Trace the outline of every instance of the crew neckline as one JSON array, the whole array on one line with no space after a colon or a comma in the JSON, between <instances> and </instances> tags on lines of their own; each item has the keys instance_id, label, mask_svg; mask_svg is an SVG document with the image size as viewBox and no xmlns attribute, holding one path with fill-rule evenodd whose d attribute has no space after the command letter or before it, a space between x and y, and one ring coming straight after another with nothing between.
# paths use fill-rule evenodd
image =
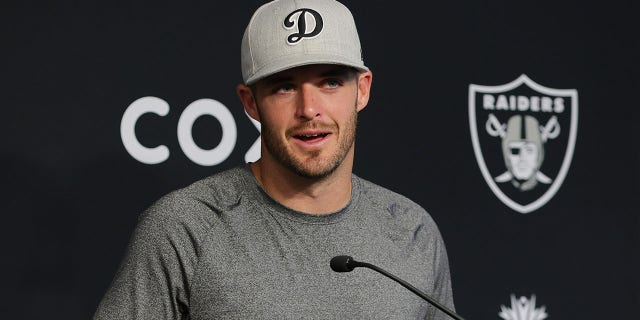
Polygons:
<instances>
[{"instance_id":1,"label":"crew neckline","mask_svg":"<svg viewBox=\"0 0 640 320\"><path fill-rule=\"evenodd\" d=\"M347 204L342 208L334 212L325 214L313 214L300 211L287 207L270 196L259 183L252 171L248 163L243 166L243 171L245 175L248 191L255 193L257 197L262 199L266 205L265 208L271 212L290 220L307 224L332 224L337 223L347 218L357 205L359 201L361 187L360 182L354 174L351 174L352 182L351 198Z\"/></svg>"}]
</instances>

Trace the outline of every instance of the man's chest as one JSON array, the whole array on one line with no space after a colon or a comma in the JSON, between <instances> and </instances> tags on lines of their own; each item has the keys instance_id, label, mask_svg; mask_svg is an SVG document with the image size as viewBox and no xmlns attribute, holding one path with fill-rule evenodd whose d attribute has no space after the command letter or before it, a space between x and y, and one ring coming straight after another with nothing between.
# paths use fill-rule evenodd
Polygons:
<instances>
[{"instance_id":1,"label":"man's chest","mask_svg":"<svg viewBox=\"0 0 640 320\"><path fill-rule=\"evenodd\" d=\"M192 319L371 319L412 319L423 318L426 311L425 302L392 280L368 269L357 269L349 273L337 273L331 270L329 264L332 255L324 250L312 252L283 251L265 248L258 252L228 252L224 254L215 254L203 259L202 264L192 280L190 306ZM413 274L407 281L424 290L430 288L432 284L427 277L417 277L414 269L408 265L397 267L398 276L403 277L403 273ZM429 274L429 270L422 270L424 275Z\"/></svg>"}]
</instances>

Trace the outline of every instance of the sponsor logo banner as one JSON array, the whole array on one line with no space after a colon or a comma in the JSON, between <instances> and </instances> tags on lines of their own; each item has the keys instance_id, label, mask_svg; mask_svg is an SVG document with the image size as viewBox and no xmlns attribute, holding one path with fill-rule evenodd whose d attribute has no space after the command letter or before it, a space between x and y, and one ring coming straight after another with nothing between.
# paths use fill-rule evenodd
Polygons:
<instances>
[{"instance_id":1,"label":"sponsor logo banner","mask_svg":"<svg viewBox=\"0 0 640 320\"><path fill-rule=\"evenodd\" d=\"M516 300L516 296L512 294L511 297L511 306L507 307L503 305L501 306L501 310L498 314L502 319L507 320L542 320L548 317L545 306L539 307L541 308L536 308L536 296L534 295L529 299L523 296Z\"/></svg>"}]
</instances>

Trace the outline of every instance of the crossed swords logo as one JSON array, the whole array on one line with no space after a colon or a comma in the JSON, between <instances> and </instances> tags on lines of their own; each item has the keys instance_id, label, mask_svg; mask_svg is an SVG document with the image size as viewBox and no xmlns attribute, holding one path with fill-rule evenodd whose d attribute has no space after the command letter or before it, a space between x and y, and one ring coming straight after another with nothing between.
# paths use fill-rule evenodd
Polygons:
<instances>
[{"instance_id":1,"label":"crossed swords logo","mask_svg":"<svg viewBox=\"0 0 640 320\"><path fill-rule=\"evenodd\" d=\"M502 142L503 155L507 171L493 179L499 183L511 181L514 186L522 191L533 189L537 183L550 184L553 180L539 170L544 158L544 144L549 140L557 138L560 133L560 126L555 115L550 118L546 125L539 125L537 120L533 117L528 115L515 115L509 118L508 123L500 123L495 115L489 114L485 127L489 136L501 138Z\"/></svg>"}]
</instances>

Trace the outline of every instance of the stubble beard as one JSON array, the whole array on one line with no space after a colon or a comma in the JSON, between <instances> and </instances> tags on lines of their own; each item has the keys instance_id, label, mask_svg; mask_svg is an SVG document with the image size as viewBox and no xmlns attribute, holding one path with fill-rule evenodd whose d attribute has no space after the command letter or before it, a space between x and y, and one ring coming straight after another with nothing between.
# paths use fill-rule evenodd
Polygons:
<instances>
[{"instance_id":1,"label":"stubble beard","mask_svg":"<svg viewBox=\"0 0 640 320\"><path fill-rule=\"evenodd\" d=\"M338 133L338 148L332 154L328 155L326 159L322 157L322 151L320 150L305 154L301 156L294 153L286 142L282 141L277 133L272 130L268 125L263 125L261 129L263 142L267 150L276 161L299 176L310 179L319 179L324 178L332 174L342 164L353 145L355 140L357 121L357 111L355 109L349 118L345 123L344 127L338 131L332 130L334 134ZM313 122L308 122L304 127L314 128L317 124ZM332 129L336 129L336 125Z\"/></svg>"}]
</instances>

